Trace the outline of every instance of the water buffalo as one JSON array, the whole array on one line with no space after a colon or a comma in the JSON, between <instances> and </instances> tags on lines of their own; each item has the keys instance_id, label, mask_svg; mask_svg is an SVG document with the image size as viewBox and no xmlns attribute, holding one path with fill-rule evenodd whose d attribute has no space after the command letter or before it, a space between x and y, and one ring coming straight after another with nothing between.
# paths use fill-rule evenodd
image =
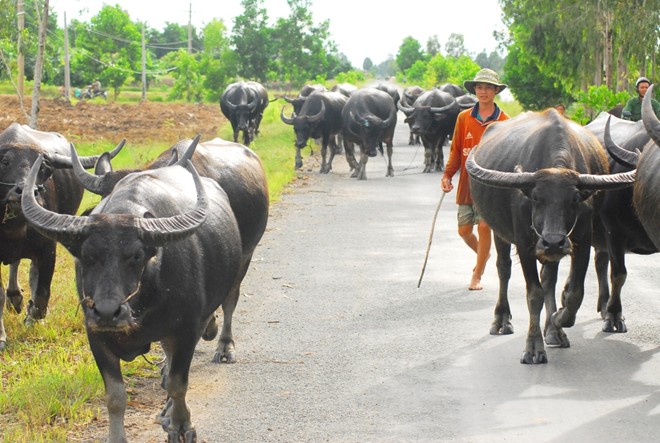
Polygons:
<instances>
[{"instance_id":1,"label":"water buffalo","mask_svg":"<svg viewBox=\"0 0 660 443\"><path fill-rule=\"evenodd\" d=\"M305 101L309 95L315 92L324 92L328 90L325 86L318 84L307 84L302 87L297 97L293 98L283 97L286 102L292 105L295 113L299 113Z\"/></svg>"},{"instance_id":2,"label":"water buffalo","mask_svg":"<svg viewBox=\"0 0 660 443\"><path fill-rule=\"evenodd\" d=\"M450 93L453 97L457 98L465 95L468 93L461 86L456 84L450 83L445 83L438 87L438 89L444 92Z\"/></svg>"},{"instance_id":3,"label":"water buffalo","mask_svg":"<svg viewBox=\"0 0 660 443\"><path fill-rule=\"evenodd\" d=\"M606 152L592 133L551 109L542 113L527 112L512 119L489 126L477 147L471 151L466 164L474 205L494 231L500 289L490 334L504 334L513 332L507 290L511 272L511 244L515 245L526 282L529 326L526 344L520 360L524 364L547 363L540 321L540 315L545 299L546 315L546 343L566 347L571 345L562 328L573 325L584 295L584 280L588 266L592 235L592 217L599 203L596 191L631 186L634 180L634 171L610 175ZM568 254L571 258L570 272L562 296L562 308L556 312L555 291L559 261ZM537 269L537 259L542 265L540 278Z\"/></svg>"},{"instance_id":4,"label":"water buffalo","mask_svg":"<svg viewBox=\"0 0 660 443\"><path fill-rule=\"evenodd\" d=\"M389 83L384 83L380 82L373 86L373 88L380 90L387 93L391 97L394 102L395 107L400 100L400 94L396 86Z\"/></svg>"},{"instance_id":5,"label":"water buffalo","mask_svg":"<svg viewBox=\"0 0 660 443\"><path fill-rule=\"evenodd\" d=\"M338 92L346 96L347 98L351 96L353 92L354 92L358 89L355 85L348 83L339 83L334 85L331 89L331 91L336 92Z\"/></svg>"},{"instance_id":6,"label":"water buffalo","mask_svg":"<svg viewBox=\"0 0 660 443\"><path fill-rule=\"evenodd\" d=\"M416 100L425 90L419 86L415 85L404 88L402 95L397 106L398 107L410 108ZM421 144L421 140L419 134L415 134L412 129L413 120L408 120L407 123L410 128L409 139L408 144L411 145Z\"/></svg>"},{"instance_id":7,"label":"water buffalo","mask_svg":"<svg viewBox=\"0 0 660 443\"><path fill-rule=\"evenodd\" d=\"M159 341L167 357L167 364L163 371L163 385L168 395L168 403L160 418L170 443L196 441L196 434L185 399L191 362L196 345L200 338L210 339L217 330L212 327L214 312L237 284L241 262L241 241L238 226L226 194L214 180L200 177L188 161L191 173L179 165L130 174L120 181L112 192L87 216L62 215L48 210L39 205L31 192L23 194L22 205L25 216L41 232L64 245L75 258L77 287L90 346L105 385L109 425L108 441L125 442L124 420L127 398L119 360L130 361L149 351L152 342ZM34 186L42 161L37 159L26 182L30 186Z\"/></svg>"},{"instance_id":8,"label":"water buffalo","mask_svg":"<svg viewBox=\"0 0 660 443\"><path fill-rule=\"evenodd\" d=\"M407 117L405 122L411 124L412 132L420 135L425 149L424 166L423 172L442 171L444 167L443 145L448 137L453 133L458 115L463 109L474 106L474 102L465 107L459 104L456 98L451 95L436 88L425 92L418 97L411 107L406 107L400 101L398 107Z\"/></svg>"},{"instance_id":9,"label":"water buffalo","mask_svg":"<svg viewBox=\"0 0 660 443\"><path fill-rule=\"evenodd\" d=\"M243 253L240 272L240 283L247 272L253 253L265 230L268 218L269 202L268 188L264 169L258 156L247 147L217 138L197 145L198 137L194 141L185 139L178 142L172 147L165 151L153 162L142 169L155 169L167 166L176 161L181 162L189 156L193 164L200 174L215 181L226 193L239 226ZM235 344L232 331L232 319L240 294L240 288L238 284L222 302L223 314L223 325L216 352L212 361L217 363L224 362L232 363L236 361L235 352ZM106 165L102 175L89 174L74 163L74 169L79 179L87 190L106 197L123 177L141 169L112 171L111 165ZM197 148L191 149L194 144Z\"/></svg>"},{"instance_id":10,"label":"water buffalo","mask_svg":"<svg viewBox=\"0 0 660 443\"><path fill-rule=\"evenodd\" d=\"M594 219L594 231L593 244L596 250L595 261L599 287L597 310L604 320L602 330L606 332L626 332L627 330L622 312L621 292L627 277L627 270L625 264L625 254L629 252L640 254L650 254L659 252L646 233L633 209L633 187L607 191L601 196L602 202ZM619 119L603 111L597 118L586 126L598 139L603 146L607 146L609 140L614 140L632 150L643 149L650 139L641 121L635 122ZM620 164L614 160L610 160L610 172L616 173L630 171L635 167ZM608 263L610 269L611 277L608 277Z\"/></svg>"},{"instance_id":11,"label":"water buffalo","mask_svg":"<svg viewBox=\"0 0 660 443\"><path fill-rule=\"evenodd\" d=\"M230 122L233 130L233 138L234 142L238 142L239 133L243 132L243 144L248 147L250 143L259 132L259 128L263 113L269 102L267 90L261 84L253 81L249 81L245 82L241 81L228 85L221 96L220 101L221 111Z\"/></svg>"},{"instance_id":12,"label":"water buffalo","mask_svg":"<svg viewBox=\"0 0 660 443\"><path fill-rule=\"evenodd\" d=\"M387 145L388 166L386 176L392 177L394 173L391 159L392 155L393 139L396 122L396 108L391 96L384 91L369 87L360 89L352 94L346 103L342 111L342 131L348 164L356 163L353 144L359 144L361 153L360 161L351 177L366 180L366 166L369 157L377 156L377 149L382 150L382 142Z\"/></svg>"},{"instance_id":13,"label":"water buffalo","mask_svg":"<svg viewBox=\"0 0 660 443\"><path fill-rule=\"evenodd\" d=\"M20 204L21 196L26 189L36 193L43 205L56 212L68 214L76 213L82 199L83 189L77 181L70 167L69 144L63 136L57 133L37 131L25 125L13 123L0 134L0 263L10 264L9 284L6 292L0 280L0 351L6 348L7 337L3 320L3 312L7 297L16 312L21 313L23 304L22 291L18 283L17 270L20 259L31 259L30 284L31 296L26 312L25 323L29 325L46 315L50 294L50 287L55 267L56 251L55 242L39 234L26 221L21 211ZM30 169L40 154L48 159L41 163L41 171L37 178L36 188L25 188L25 180ZM98 156L83 158L84 167L92 167Z\"/></svg>"},{"instance_id":14,"label":"water buffalo","mask_svg":"<svg viewBox=\"0 0 660 443\"><path fill-rule=\"evenodd\" d=\"M660 215L658 210L660 206L660 177L658 173L660 169L660 122L653 111L651 104L654 86L652 85L648 89L643 101L642 110L642 119L645 126L654 143L653 145L648 145L638 162L637 168L638 174L634 189L634 207L645 229L657 248L660 248Z\"/></svg>"},{"instance_id":15,"label":"water buffalo","mask_svg":"<svg viewBox=\"0 0 660 443\"><path fill-rule=\"evenodd\" d=\"M321 146L322 162L319 173L329 173L332 169L332 162L337 150L335 136L341 132L342 124L341 112L348 99L345 95L338 92L316 92L307 97L299 113L295 113L290 117L284 116L284 107L281 111L281 120L285 123L293 126L296 135L295 148L296 146L295 166L297 170L303 166L301 151L306 145L310 138L316 139L321 138ZM327 160L328 145L330 148L330 156Z\"/></svg>"}]
</instances>

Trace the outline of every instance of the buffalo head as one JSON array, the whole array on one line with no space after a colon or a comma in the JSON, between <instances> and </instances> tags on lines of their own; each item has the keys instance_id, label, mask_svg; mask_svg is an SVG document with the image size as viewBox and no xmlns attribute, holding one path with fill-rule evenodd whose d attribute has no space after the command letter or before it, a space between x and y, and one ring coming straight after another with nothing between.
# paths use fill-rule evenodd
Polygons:
<instances>
[{"instance_id":1,"label":"buffalo head","mask_svg":"<svg viewBox=\"0 0 660 443\"><path fill-rule=\"evenodd\" d=\"M156 254L160 246L188 236L205 222L208 203L200 177L189 161L187 167L191 171L197 192L196 205L188 212L168 217L153 217L149 211L139 216L128 213L103 213L103 208L89 216L66 215L53 212L40 206L32 193L23 193L22 208L26 219L44 235L62 243L76 259L80 295L85 312L88 327L97 330L130 329L134 324L133 312L128 302L139 290L141 278L149 262ZM40 156L31 168L25 186L35 186L43 160Z\"/></svg>"},{"instance_id":2,"label":"buffalo head","mask_svg":"<svg viewBox=\"0 0 660 443\"><path fill-rule=\"evenodd\" d=\"M520 190L531 206L531 228L538 238L536 245L536 256L542 262L555 262L572 252L571 234L580 214L580 205L597 191L623 188L634 184L635 171L608 175L581 174L571 169L563 168L547 168L532 172L524 172L519 165L514 172L497 171L483 168L476 163L475 157L478 147L470 152L466 164L466 169L470 175L471 179L488 186Z\"/></svg>"}]
</instances>

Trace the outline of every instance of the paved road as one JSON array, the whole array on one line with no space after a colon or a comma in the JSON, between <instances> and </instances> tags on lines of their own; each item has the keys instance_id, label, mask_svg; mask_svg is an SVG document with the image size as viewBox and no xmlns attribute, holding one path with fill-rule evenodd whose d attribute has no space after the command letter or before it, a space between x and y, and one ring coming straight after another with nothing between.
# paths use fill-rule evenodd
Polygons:
<instances>
[{"instance_id":1,"label":"paved road","mask_svg":"<svg viewBox=\"0 0 660 443\"><path fill-rule=\"evenodd\" d=\"M385 178L386 164L381 157L369 159L366 182L352 179L342 155L334 160L334 173L320 176L316 167L273 208L268 230L258 248L234 319L238 363L230 366L210 364L214 344L201 343L195 358L188 399L201 442L522 442L535 441L550 442L657 441L660 430L660 302L657 272L660 256L643 257L628 255L628 278L623 297L629 333L617 335L603 334L596 304L595 277L591 268L587 278L587 293L575 326L567 330L572 346L568 349L549 349L547 365L528 366L519 364L528 320L522 275L516 259L510 289L516 334L499 338L488 335L498 285L493 259L484 276L484 291L467 291L474 256L456 235L454 194L448 195L438 216L433 245L421 289L417 287L435 208L440 195L438 174L421 174L422 149L407 146L407 129L400 123L394 151L395 177ZM152 431L133 437L136 442L165 436L155 424ZM566 266L562 266L560 280L566 277Z\"/></svg>"}]
</instances>

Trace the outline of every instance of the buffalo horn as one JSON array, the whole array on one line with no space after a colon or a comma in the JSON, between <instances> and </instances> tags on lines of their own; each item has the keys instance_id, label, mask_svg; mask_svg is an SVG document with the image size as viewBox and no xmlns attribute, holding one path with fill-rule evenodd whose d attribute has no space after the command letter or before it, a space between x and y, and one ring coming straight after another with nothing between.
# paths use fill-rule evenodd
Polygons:
<instances>
[{"instance_id":1,"label":"buffalo horn","mask_svg":"<svg viewBox=\"0 0 660 443\"><path fill-rule=\"evenodd\" d=\"M46 154L45 158L49 160L56 168L73 168L71 157L58 154ZM88 169L94 167L100 156L96 155L92 156L79 157L79 161L83 168ZM111 159L115 157L119 153L126 143L126 139L122 139L119 143L109 154Z\"/></svg>"},{"instance_id":2,"label":"buffalo horn","mask_svg":"<svg viewBox=\"0 0 660 443\"><path fill-rule=\"evenodd\" d=\"M639 152L628 151L620 146L612 139L611 134L610 127L611 115L606 123L604 134L604 143L607 150L614 160L621 164L632 168L636 167L639 156Z\"/></svg>"},{"instance_id":3,"label":"buffalo horn","mask_svg":"<svg viewBox=\"0 0 660 443\"><path fill-rule=\"evenodd\" d=\"M636 170L614 174L599 175L589 174L580 174L578 178L578 188L581 190L614 190L632 186L635 180Z\"/></svg>"},{"instance_id":4,"label":"buffalo horn","mask_svg":"<svg viewBox=\"0 0 660 443\"><path fill-rule=\"evenodd\" d=\"M325 114L326 109L323 101L321 101L321 107L320 111L316 114L315 115L307 116L306 119L308 123L316 123L322 119Z\"/></svg>"},{"instance_id":5,"label":"buffalo horn","mask_svg":"<svg viewBox=\"0 0 660 443\"><path fill-rule=\"evenodd\" d=\"M396 109L392 109L386 120L382 121L381 126L381 127L386 128L390 126L394 123L396 122Z\"/></svg>"},{"instance_id":6,"label":"buffalo horn","mask_svg":"<svg viewBox=\"0 0 660 443\"><path fill-rule=\"evenodd\" d=\"M186 168L191 172L195 185L197 193L197 201L195 207L189 212L170 217L156 218L135 218L136 226L140 229L142 239L155 245L162 245L169 241L174 241L185 237L202 225L206 219L207 215L208 202L205 190L200 177L192 162L188 159Z\"/></svg>"},{"instance_id":7,"label":"buffalo horn","mask_svg":"<svg viewBox=\"0 0 660 443\"><path fill-rule=\"evenodd\" d=\"M285 117L284 112L284 107L282 107L280 116L282 121L286 124L290 125L294 125L295 113L293 113L291 118L287 117Z\"/></svg>"},{"instance_id":8,"label":"buffalo horn","mask_svg":"<svg viewBox=\"0 0 660 443\"><path fill-rule=\"evenodd\" d=\"M660 122L653 111L652 104L652 100L654 85L651 85L648 89L644 97L642 104L642 119L647 132L657 145L660 146Z\"/></svg>"},{"instance_id":9,"label":"buffalo horn","mask_svg":"<svg viewBox=\"0 0 660 443\"><path fill-rule=\"evenodd\" d=\"M403 104L401 100L397 103L397 105L398 109L402 111L405 115L409 117L410 116L414 113L415 109L414 107L410 107Z\"/></svg>"},{"instance_id":10,"label":"buffalo horn","mask_svg":"<svg viewBox=\"0 0 660 443\"><path fill-rule=\"evenodd\" d=\"M134 218L134 225L141 229L141 237L146 241L159 245L167 241L184 237L205 222L208 203L205 192L198 174L190 162L188 161L187 167L192 173L197 191L197 202L192 211L172 217L156 218ZM37 229L49 237L66 244L71 240L83 234L86 228L95 224L91 216L77 216L53 212L44 208L37 203L34 193L26 192L22 194L21 206L24 216ZM42 155L34 163L26 180L26 187L34 187L43 159Z\"/></svg>"},{"instance_id":11,"label":"buffalo horn","mask_svg":"<svg viewBox=\"0 0 660 443\"><path fill-rule=\"evenodd\" d=\"M478 165L474 159L476 148L471 150L466 163L466 168L471 177L478 182L490 186L502 188L507 188L528 189L535 186L534 174L527 172L506 172L487 169Z\"/></svg>"},{"instance_id":12,"label":"buffalo horn","mask_svg":"<svg viewBox=\"0 0 660 443\"><path fill-rule=\"evenodd\" d=\"M87 190L96 194L103 195L103 184L105 175L95 175L87 172L81 162L73 143L70 144L71 156L71 160L73 171L81 185Z\"/></svg>"},{"instance_id":13,"label":"buffalo horn","mask_svg":"<svg viewBox=\"0 0 660 443\"><path fill-rule=\"evenodd\" d=\"M195 151L201 137L201 134L198 134L192 141L190 145L180 159L178 159L178 155L174 155L168 166L175 164L179 166L186 167L188 160L192 161L192 157Z\"/></svg>"},{"instance_id":14,"label":"buffalo horn","mask_svg":"<svg viewBox=\"0 0 660 443\"><path fill-rule=\"evenodd\" d=\"M456 99L452 97L452 99L451 103L445 106L441 107L430 107L429 110L432 113L440 113L445 112L452 108L455 104L456 103Z\"/></svg>"}]
</instances>

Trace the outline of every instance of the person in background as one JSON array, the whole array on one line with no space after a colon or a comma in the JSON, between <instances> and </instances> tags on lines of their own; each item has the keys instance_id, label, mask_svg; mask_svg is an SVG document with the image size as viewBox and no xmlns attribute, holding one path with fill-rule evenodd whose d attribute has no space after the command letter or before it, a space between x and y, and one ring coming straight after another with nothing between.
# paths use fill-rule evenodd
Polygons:
<instances>
[{"instance_id":1,"label":"person in background","mask_svg":"<svg viewBox=\"0 0 660 443\"><path fill-rule=\"evenodd\" d=\"M457 218L458 222L458 234L471 249L477 254L477 259L468 288L472 290L482 290L481 278L490 255L491 239L491 230L473 205L472 198L469 187L469 176L465 168L466 161L471 149L477 145L487 127L494 122L505 120L510 117L500 109L494 101L495 96L506 88L506 84L500 83L499 76L496 72L489 69L481 69L472 80L464 82L464 87L471 93L477 96L478 102L474 107L463 111L458 115L450 149L449 155L441 182L441 188L443 192L449 192L453 189L452 178L456 172L460 170L456 199L458 206ZM473 225L477 225L478 236L473 233Z\"/></svg>"},{"instance_id":2,"label":"person in background","mask_svg":"<svg viewBox=\"0 0 660 443\"><path fill-rule=\"evenodd\" d=\"M642 101L651 83L649 79L645 77L639 77L636 81L635 85L637 93L637 96L628 100L622 111L621 115L623 120L637 121L641 120L641 111ZM652 98L651 102L653 110L657 117L660 118L660 102Z\"/></svg>"},{"instance_id":3,"label":"person in background","mask_svg":"<svg viewBox=\"0 0 660 443\"><path fill-rule=\"evenodd\" d=\"M555 108L561 115L565 115L565 111L566 109L564 104L560 103L556 105Z\"/></svg>"}]
</instances>

